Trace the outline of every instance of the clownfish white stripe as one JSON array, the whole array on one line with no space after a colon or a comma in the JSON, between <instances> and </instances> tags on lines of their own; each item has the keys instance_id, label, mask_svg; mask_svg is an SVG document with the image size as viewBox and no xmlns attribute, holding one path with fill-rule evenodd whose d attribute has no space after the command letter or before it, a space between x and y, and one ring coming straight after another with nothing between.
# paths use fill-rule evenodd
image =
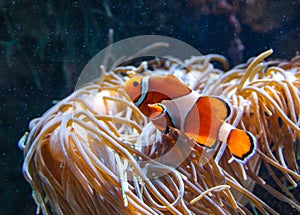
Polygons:
<instances>
[{"instance_id":1,"label":"clownfish white stripe","mask_svg":"<svg viewBox=\"0 0 300 215\"><path fill-rule=\"evenodd\" d=\"M200 96L197 92L193 91L190 92L192 93L187 94L187 95L170 100L166 100L162 101L162 104L164 104L167 112L174 126L184 131L184 126L188 115L193 108ZM174 108L178 109L179 112L175 111L168 111L170 110L174 110ZM176 115L173 115L172 112L177 113Z\"/></svg>"},{"instance_id":2,"label":"clownfish white stripe","mask_svg":"<svg viewBox=\"0 0 300 215\"><path fill-rule=\"evenodd\" d=\"M227 142L228 137L232 129L235 129L235 127L225 122L224 122L220 128L219 131L218 139L223 142Z\"/></svg>"},{"instance_id":3,"label":"clownfish white stripe","mask_svg":"<svg viewBox=\"0 0 300 215\"><path fill-rule=\"evenodd\" d=\"M191 105L187 104L189 105L187 105L188 107L181 123L181 127L183 130L184 132L185 130L185 126L187 117L190 113L190 111L191 111L198 100L200 96L196 91L192 91L189 95L186 95L190 97L188 97L188 101L194 103Z\"/></svg>"},{"instance_id":4,"label":"clownfish white stripe","mask_svg":"<svg viewBox=\"0 0 300 215\"><path fill-rule=\"evenodd\" d=\"M137 101L135 103L136 106L138 107L142 104L146 97L149 90L149 80L150 76L146 76L144 77L143 78L141 84L141 94Z\"/></svg>"}]
</instances>

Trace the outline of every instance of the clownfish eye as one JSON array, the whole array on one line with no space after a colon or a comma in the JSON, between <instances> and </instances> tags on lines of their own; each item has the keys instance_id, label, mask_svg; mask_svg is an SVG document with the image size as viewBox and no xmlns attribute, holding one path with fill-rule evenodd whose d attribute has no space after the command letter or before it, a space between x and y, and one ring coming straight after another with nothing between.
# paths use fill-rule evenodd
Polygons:
<instances>
[{"instance_id":1,"label":"clownfish eye","mask_svg":"<svg viewBox=\"0 0 300 215\"><path fill-rule=\"evenodd\" d=\"M134 88L135 87L139 86L139 82L138 81L134 81L133 84Z\"/></svg>"}]
</instances>

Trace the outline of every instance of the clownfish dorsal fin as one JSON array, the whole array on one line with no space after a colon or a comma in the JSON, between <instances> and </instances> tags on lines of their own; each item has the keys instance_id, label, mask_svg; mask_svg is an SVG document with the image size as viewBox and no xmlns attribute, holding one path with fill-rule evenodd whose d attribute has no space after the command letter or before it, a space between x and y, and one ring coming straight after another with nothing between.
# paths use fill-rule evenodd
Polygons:
<instances>
[{"instance_id":1,"label":"clownfish dorsal fin","mask_svg":"<svg viewBox=\"0 0 300 215\"><path fill-rule=\"evenodd\" d=\"M185 83L181 81L172 74L169 74L165 77L168 79L173 82L174 85L172 86L176 86L181 85L183 88L183 86L187 89L185 90L191 91L191 90Z\"/></svg>"},{"instance_id":2,"label":"clownfish dorsal fin","mask_svg":"<svg viewBox=\"0 0 300 215\"><path fill-rule=\"evenodd\" d=\"M191 90L185 83L181 81L177 78L176 77L176 76L172 74L169 74L165 77L167 78L173 81L175 81L173 82L179 85L183 85L188 89L191 91Z\"/></svg>"},{"instance_id":3,"label":"clownfish dorsal fin","mask_svg":"<svg viewBox=\"0 0 300 215\"><path fill-rule=\"evenodd\" d=\"M205 101L205 102L209 102L211 109L213 112L214 116L218 117L216 118L223 121L224 120L228 118L231 114L231 108L227 102L223 99L218 97L206 96L201 96L198 100L197 102L201 103L200 104Z\"/></svg>"},{"instance_id":4,"label":"clownfish dorsal fin","mask_svg":"<svg viewBox=\"0 0 300 215\"><path fill-rule=\"evenodd\" d=\"M168 75L164 76L152 76L149 78L147 98L147 102L150 103L159 103L163 100L170 100L178 98L189 94L192 91L185 84L172 75Z\"/></svg>"},{"instance_id":5,"label":"clownfish dorsal fin","mask_svg":"<svg viewBox=\"0 0 300 215\"><path fill-rule=\"evenodd\" d=\"M171 79L173 79L181 83L182 84L184 83L182 82L177 78L175 78L177 77L172 74L167 74L166 78L167 77Z\"/></svg>"},{"instance_id":6,"label":"clownfish dorsal fin","mask_svg":"<svg viewBox=\"0 0 300 215\"><path fill-rule=\"evenodd\" d=\"M227 146L228 147L230 152L237 161L243 163L247 161L254 153L256 149L257 145L257 141L255 137L249 132L239 129L236 128L229 124L224 122L220 130L219 135L219 139L222 141L226 142Z\"/></svg>"}]
</instances>

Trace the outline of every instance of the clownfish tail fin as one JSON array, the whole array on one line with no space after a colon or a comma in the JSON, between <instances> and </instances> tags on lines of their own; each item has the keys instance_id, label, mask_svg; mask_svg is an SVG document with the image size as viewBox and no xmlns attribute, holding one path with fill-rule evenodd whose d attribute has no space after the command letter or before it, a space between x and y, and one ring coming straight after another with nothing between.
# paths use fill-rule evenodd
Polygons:
<instances>
[{"instance_id":1,"label":"clownfish tail fin","mask_svg":"<svg viewBox=\"0 0 300 215\"><path fill-rule=\"evenodd\" d=\"M255 137L249 132L243 130L237 129L232 129L228 137L227 141L227 145L231 153L236 159L237 160L241 162L246 162L254 153L255 152L257 143L255 142L257 141Z\"/></svg>"},{"instance_id":2,"label":"clownfish tail fin","mask_svg":"<svg viewBox=\"0 0 300 215\"><path fill-rule=\"evenodd\" d=\"M224 123L221 128L219 138L222 141L226 142L230 152L234 158L238 161L242 163L246 162L254 153L256 149L257 145L257 141L253 134L249 132L239 129L236 128L229 124L225 123Z\"/></svg>"}]
</instances>

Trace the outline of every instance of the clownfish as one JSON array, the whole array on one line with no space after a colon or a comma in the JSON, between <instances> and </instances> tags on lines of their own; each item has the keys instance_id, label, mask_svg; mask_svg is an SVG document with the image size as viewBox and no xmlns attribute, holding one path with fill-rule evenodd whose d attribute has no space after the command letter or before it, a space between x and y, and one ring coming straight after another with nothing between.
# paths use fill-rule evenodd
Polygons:
<instances>
[{"instance_id":1,"label":"clownfish","mask_svg":"<svg viewBox=\"0 0 300 215\"><path fill-rule=\"evenodd\" d=\"M151 120L155 127L162 131L166 131L171 127L178 129L183 132L199 144L208 148L213 148L219 140L226 143L230 152L235 159L243 163L249 159L254 154L257 140L250 132L238 129L224 121L231 115L231 108L228 102L221 98L213 96L203 96L192 90L174 76L170 74L166 76L139 76L129 79L125 84L125 90L130 98L143 114Z\"/></svg>"}]
</instances>

